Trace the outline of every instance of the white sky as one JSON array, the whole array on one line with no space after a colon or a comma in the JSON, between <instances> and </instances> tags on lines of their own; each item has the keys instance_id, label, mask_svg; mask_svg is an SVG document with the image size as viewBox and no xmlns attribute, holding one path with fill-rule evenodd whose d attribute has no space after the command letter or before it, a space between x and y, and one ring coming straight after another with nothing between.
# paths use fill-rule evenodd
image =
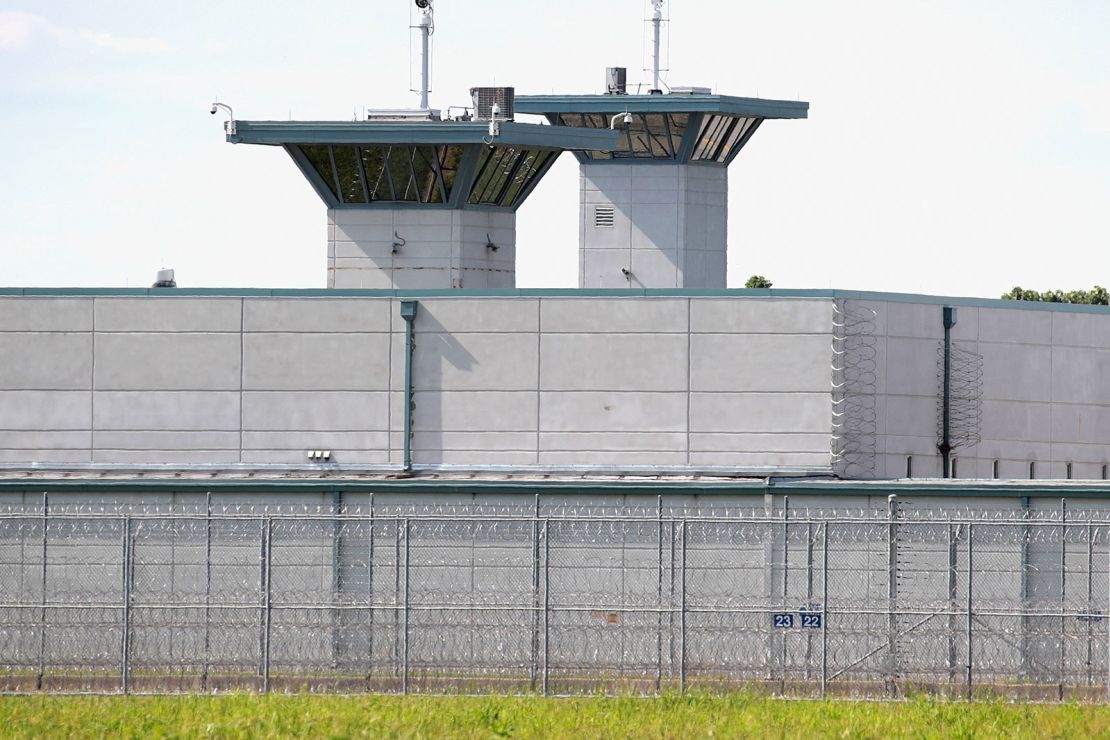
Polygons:
<instances>
[{"instance_id":1,"label":"white sky","mask_svg":"<svg viewBox=\"0 0 1110 740\"><path fill-rule=\"evenodd\" d=\"M673 0L669 83L710 85L723 94L810 100L809 121L767 121L730 169L729 286L761 272L783 288L838 288L994 296L1013 286L1072 289L1110 282L1110 6L1106 0L751 0L714 3ZM160 266L174 266L181 286L320 287L325 285L326 210L288 158L279 149L224 144L220 122L207 113L214 96L234 106L237 119L349 119L365 107L415 106L409 86L409 0L223 0L0 0L0 286L147 286ZM606 65L627 65L631 82L642 80L644 0L530 2L438 0L433 105L465 104L472 84L515 84L518 93L599 92ZM518 213L518 286L574 287L577 273L577 162L567 153Z\"/></svg>"}]
</instances>

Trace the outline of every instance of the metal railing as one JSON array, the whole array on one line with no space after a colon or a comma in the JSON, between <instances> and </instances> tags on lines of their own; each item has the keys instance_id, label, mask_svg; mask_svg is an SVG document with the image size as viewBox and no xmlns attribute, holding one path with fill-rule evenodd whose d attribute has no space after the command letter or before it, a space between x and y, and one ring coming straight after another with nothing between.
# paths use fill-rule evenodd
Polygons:
<instances>
[{"instance_id":1,"label":"metal railing","mask_svg":"<svg viewBox=\"0 0 1110 740\"><path fill-rule=\"evenodd\" d=\"M693 516L661 506L611 514L569 510L526 513L385 512L367 506L327 509L109 507L101 509L11 508L0 515L0 690L11 692L206 692L230 690L363 692L639 692L744 686L792 695L898 696L918 690L966 698L981 695L1102 700L1110 686L1110 521L1063 508L1046 516L999 517L966 510L958 517L916 516L891 503L887 511L857 513L793 512Z\"/></svg>"}]
</instances>

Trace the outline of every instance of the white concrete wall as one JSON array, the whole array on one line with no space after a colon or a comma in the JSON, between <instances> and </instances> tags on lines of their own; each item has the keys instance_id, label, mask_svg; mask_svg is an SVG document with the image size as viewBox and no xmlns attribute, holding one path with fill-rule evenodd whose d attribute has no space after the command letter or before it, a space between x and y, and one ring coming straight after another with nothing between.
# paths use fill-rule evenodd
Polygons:
<instances>
[{"instance_id":1,"label":"white concrete wall","mask_svg":"<svg viewBox=\"0 0 1110 740\"><path fill-rule=\"evenodd\" d=\"M328 209L328 288L474 289L511 288L515 286L516 213L423 208L399 209ZM401 240L405 243L394 250L394 243ZM491 242L497 246L496 251L486 246Z\"/></svg>"},{"instance_id":2,"label":"white concrete wall","mask_svg":"<svg viewBox=\"0 0 1110 740\"><path fill-rule=\"evenodd\" d=\"M806 300L659 298L467 298L421 298L416 328L413 458L417 465L800 467L824 469L828 467L830 402L828 372L830 301ZM337 463L371 465L400 464L404 410L404 327L395 298L69 298L29 297L0 299L0 463L304 463L309 449L330 449Z\"/></svg>"},{"instance_id":3,"label":"white concrete wall","mask_svg":"<svg viewBox=\"0 0 1110 740\"><path fill-rule=\"evenodd\" d=\"M631 165L613 164L586 164L581 166L580 245L580 288L722 288L726 287L727 171L723 166L652 164ZM613 207L614 226L596 226L597 207Z\"/></svg>"},{"instance_id":4,"label":"white concrete wall","mask_svg":"<svg viewBox=\"0 0 1110 740\"><path fill-rule=\"evenodd\" d=\"M981 443L954 451L957 476L963 478L991 478L997 460L999 478L1030 478L1030 462L1036 478L1066 479L1070 462L1072 479L1101 479L1110 460L1110 315L1005 307L958 307L958 322L952 332L953 342L983 356ZM942 306L888 301L861 303L875 311L878 356L877 393L879 428L877 476L904 477L908 455L913 457L913 477L934 477L940 475L937 432L939 382L938 361L943 335Z\"/></svg>"}]
</instances>

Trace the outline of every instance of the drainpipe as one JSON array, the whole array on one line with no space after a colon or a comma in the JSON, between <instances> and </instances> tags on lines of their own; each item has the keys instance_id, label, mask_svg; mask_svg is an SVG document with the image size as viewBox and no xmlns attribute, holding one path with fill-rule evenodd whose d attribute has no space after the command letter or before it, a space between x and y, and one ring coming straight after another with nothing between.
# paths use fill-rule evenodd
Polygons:
<instances>
[{"instance_id":1,"label":"drainpipe","mask_svg":"<svg viewBox=\"0 0 1110 740\"><path fill-rule=\"evenodd\" d=\"M950 478L951 454L952 449L950 435L951 397L951 329L957 324L957 312L955 307L944 306L943 311L944 345L943 349L942 410L942 428L941 441L938 448L942 458L942 478L946 479Z\"/></svg>"},{"instance_id":2,"label":"drainpipe","mask_svg":"<svg viewBox=\"0 0 1110 740\"><path fill-rule=\"evenodd\" d=\"M412 454L411 450L412 428L412 418L415 407L413 389L413 362L415 343L414 321L417 313L418 302L414 300L405 300L401 302L400 316L406 323L405 374L405 406L403 436L403 472L410 475L412 471Z\"/></svg>"}]
</instances>

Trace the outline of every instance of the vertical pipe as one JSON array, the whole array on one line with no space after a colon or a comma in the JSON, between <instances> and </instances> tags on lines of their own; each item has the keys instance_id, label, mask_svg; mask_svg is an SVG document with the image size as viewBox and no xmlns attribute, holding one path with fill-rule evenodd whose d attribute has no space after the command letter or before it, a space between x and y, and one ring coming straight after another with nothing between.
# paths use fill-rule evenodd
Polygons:
<instances>
[{"instance_id":1,"label":"vertical pipe","mask_svg":"<svg viewBox=\"0 0 1110 740\"><path fill-rule=\"evenodd\" d=\"M823 699L826 695L828 670L827 651L828 623L828 553L829 547L828 520L822 522L822 600L821 643L821 683L820 694Z\"/></svg>"},{"instance_id":2,"label":"vertical pipe","mask_svg":"<svg viewBox=\"0 0 1110 740\"><path fill-rule=\"evenodd\" d=\"M129 659L130 647L131 593L131 519L129 515L123 522L122 557L121 569L122 573L122 623L121 646L121 676L122 692L128 695L130 688L130 663Z\"/></svg>"},{"instance_id":3,"label":"vertical pipe","mask_svg":"<svg viewBox=\"0 0 1110 740\"><path fill-rule=\"evenodd\" d=\"M270 666L271 644L272 607L272 555L273 519L267 518L263 522L264 532L263 554L264 592L263 650L262 659L263 677L263 693L268 693L270 689Z\"/></svg>"},{"instance_id":4,"label":"vertical pipe","mask_svg":"<svg viewBox=\"0 0 1110 740\"><path fill-rule=\"evenodd\" d=\"M889 690L892 696L897 695L897 613L897 526L896 522L897 502L896 496L892 494L888 496L888 509L887 513L888 525L888 565L887 623L888 658L887 662L888 684Z\"/></svg>"},{"instance_id":5,"label":"vertical pipe","mask_svg":"<svg viewBox=\"0 0 1110 740\"><path fill-rule=\"evenodd\" d=\"M550 628L550 519L545 519L543 523L543 538L544 544L543 567L543 639L542 692L544 696L549 696L549 680Z\"/></svg>"},{"instance_id":6,"label":"vertical pipe","mask_svg":"<svg viewBox=\"0 0 1110 740\"><path fill-rule=\"evenodd\" d=\"M967 526L967 584L966 617L967 662L966 671L966 696L969 701L972 697L973 683L973 614L972 608L973 600L973 524L969 522Z\"/></svg>"},{"instance_id":7,"label":"vertical pipe","mask_svg":"<svg viewBox=\"0 0 1110 740\"><path fill-rule=\"evenodd\" d=\"M680 622L680 692L684 694L686 689L687 659L687 600L686 577L687 551L687 522L684 518L681 524L681 545L680 576L681 609Z\"/></svg>"},{"instance_id":8,"label":"vertical pipe","mask_svg":"<svg viewBox=\"0 0 1110 740\"><path fill-rule=\"evenodd\" d=\"M403 417L403 471L408 474L412 472L412 453L411 449L412 435L412 425L414 409L413 366L415 343L414 321L418 311L418 302L414 300L401 301L400 314L406 325L405 370L404 383L405 409Z\"/></svg>"},{"instance_id":9,"label":"vertical pipe","mask_svg":"<svg viewBox=\"0 0 1110 740\"><path fill-rule=\"evenodd\" d=\"M956 323L956 308L945 306L942 310L942 316L944 333L943 346L942 410L942 437L938 448L941 454L942 462L942 477L946 479L950 477L951 452L952 448L950 436L951 408L951 329Z\"/></svg>"},{"instance_id":10,"label":"vertical pipe","mask_svg":"<svg viewBox=\"0 0 1110 740\"><path fill-rule=\"evenodd\" d=\"M49 508L48 493L44 491L42 495L42 526L41 549L41 603L39 619L39 662L35 690L42 690L44 681L45 669L47 610L47 579L48 559L47 554L49 514Z\"/></svg>"},{"instance_id":11,"label":"vertical pipe","mask_svg":"<svg viewBox=\"0 0 1110 740\"><path fill-rule=\"evenodd\" d=\"M402 694L409 694L409 657L410 589L410 521L406 518L404 522L404 591L403 614L403 637Z\"/></svg>"},{"instance_id":12,"label":"vertical pipe","mask_svg":"<svg viewBox=\"0 0 1110 740\"><path fill-rule=\"evenodd\" d=\"M203 662L201 680L201 692L207 692L208 677L210 662L210 615L212 562L212 519L211 492L205 492L205 524L206 528L205 543L205 589L203 642Z\"/></svg>"}]
</instances>

